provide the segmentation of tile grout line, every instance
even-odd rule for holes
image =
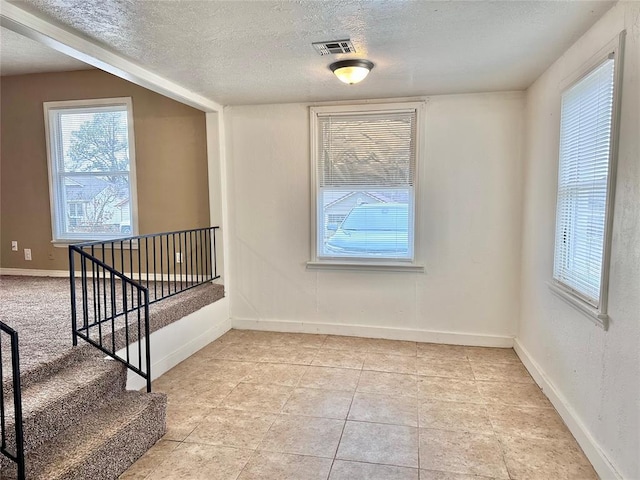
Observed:
[[[363,365],[359,372],[358,379],[354,388],[350,404],[346,414],[343,426],[341,433],[332,462],[327,480],[329,480],[334,465],[337,458],[337,455],[342,439],[353,403],[358,387],[363,370],[364,364],[364,359],[363,361]]]
[[[509,479],[514,479],[513,475],[510,471],[506,463],[506,454],[505,445],[496,430],[496,424],[488,414],[487,409],[489,405],[500,404],[484,397],[480,392],[478,385],[480,383],[498,383],[519,385],[524,383],[507,379],[493,379],[479,380],[473,367],[474,363],[490,363],[488,362],[472,362],[465,354],[465,360],[470,366],[473,377],[472,381],[479,396],[483,403],[477,404],[482,406],[485,411],[488,420],[491,427],[491,434],[498,442],[501,452],[501,457]],[[246,467],[251,460],[259,451],[260,445],[278,418],[288,415],[283,410],[296,388],[299,388],[303,378],[313,365],[313,361],[318,357],[320,352],[324,347],[330,337],[326,335],[320,346],[316,348],[310,363],[302,364],[305,368],[303,372],[292,387],[279,412],[274,414],[274,418],[266,432],[261,439],[249,458],[236,477],[236,480],[245,471]],[[359,384],[365,368],[365,359],[358,369],[350,369],[339,366],[321,367],[326,368],[352,370],[360,370],[355,388],[352,393],[351,400],[343,425],[339,440],[333,457],[329,471],[330,478],[334,464],[337,459],[337,455],[355,399],[355,394],[358,393]],[[416,381],[417,397],[417,412],[418,416],[417,420],[418,442],[418,475],[421,467],[420,448],[420,421],[421,403],[420,390]],[[299,365],[298,363],[286,361],[271,361],[263,362],[250,359],[225,359],[223,358],[218,360],[234,362],[250,362],[258,365],[266,363],[269,364],[283,364],[291,366]],[[176,444],[172,452],[176,449],[185,444],[189,444],[188,438],[193,432],[202,422],[200,422],[187,434],[183,440],[166,440]],[[243,381],[247,375],[245,375],[232,389],[229,393],[225,395],[211,406],[218,409],[224,401]],[[534,405],[526,405],[508,404],[504,407],[519,407],[537,409],[549,409],[549,407],[545,407]],[[396,375],[410,375],[418,380],[425,377],[416,373],[414,375],[395,372],[390,372],[371,370],[373,372],[386,373]],[[166,462],[161,462],[143,478],[150,479],[153,473],[157,471],[160,465]],[[308,347],[308,345],[283,345],[278,347]],[[365,350],[364,354],[372,353],[382,355],[386,354],[393,355],[392,353],[372,352]],[[228,345],[219,350],[222,352],[232,345],[241,345],[244,343],[240,343]],[[318,388],[314,389],[329,392],[334,389]],[[451,400],[433,399],[440,402],[451,403]],[[451,380],[462,380],[451,377],[444,377],[434,376],[437,378],[447,378]],[[371,462],[361,461],[358,463],[370,463],[376,465],[387,465]],[[353,420],[354,422],[371,423],[381,423],[379,422],[361,421]],[[501,365],[511,365],[511,362],[497,362]],[[350,352],[346,349],[332,349],[337,351]],[[368,394],[375,395],[385,395],[382,393],[376,393],[368,392]],[[256,344],[269,349],[270,345]],[[458,401],[452,403],[469,403],[464,401]],[[458,430],[447,430],[446,428],[441,430],[456,432]],[[416,358],[423,358],[417,356],[418,352],[416,347]],[[410,357],[406,355],[400,355],[404,357]],[[394,422],[388,425],[396,425]],[[314,457],[314,455],[305,455],[307,456]],[[321,416],[317,418],[328,418]],[[246,344],[250,347],[253,344]],[[307,415],[298,415],[302,417]],[[469,433],[475,433],[470,430]],[[242,411],[242,409],[236,409]]]
[[[273,419],[271,423],[262,436],[251,456],[247,461],[234,480],[237,480],[242,474],[251,460],[253,458],[261,452],[260,447],[264,440],[275,423],[280,417],[284,415],[283,410],[293,393],[300,383],[307,370],[309,369],[310,365],[305,365],[305,370],[298,378],[296,383],[292,386],[289,394],[284,402],[280,408],[279,412],[273,414]],[[283,364],[291,366],[297,364],[284,362]],[[270,362],[264,362],[267,363],[272,363]]]

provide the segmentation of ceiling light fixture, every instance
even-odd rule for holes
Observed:
[[[366,77],[374,66],[372,62],[362,59],[351,59],[349,60],[344,60],[332,63],[329,67],[334,74],[343,82],[349,84],[353,84],[358,83]]]

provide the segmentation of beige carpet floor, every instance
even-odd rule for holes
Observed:
[[[46,374],[47,369],[57,369],[56,364],[69,357],[72,351],[70,292],[69,280],[65,278],[10,276],[0,276],[0,320],[18,331],[19,337],[21,376],[24,384],[29,383]],[[150,305],[150,328],[152,332],[222,298],[224,294],[224,286],[208,283]],[[8,336],[2,334],[2,359],[4,380],[10,375],[10,354]],[[92,354],[95,349],[91,348],[88,352]],[[119,335],[119,344],[123,341]]]

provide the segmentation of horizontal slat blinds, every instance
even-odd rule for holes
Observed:
[[[612,125],[614,78],[614,60],[610,57],[562,94],[561,123],[554,268],[554,278],[595,307],[599,307],[601,287],[606,220],[607,195]]]
[[[318,148],[317,176],[320,187],[329,186],[340,187],[361,185],[387,187],[414,185],[416,163],[414,142],[416,123],[416,111],[401,112],[356,114],[352,115],[323,115],[318,118],[319,137]]]
[[[319,112],[315,118],[316,152],[315,157],[317,204],[317,256],[327,258],[412,260],[414,236],[413,226],[416,165],[417,109],[382,108],[360,112],[330,111]]]

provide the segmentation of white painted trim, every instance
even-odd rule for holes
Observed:
[[[53,270],[31,269],[9,268],[0,268],[0,275],[24,276],[45,277],[69,277],[69,271],[65,270]],[[181,281],[186,282],[191,280],[188,275],[170,275],[164,274],[162,275],[156,275],[155,281],[162,281],[166,282],[173,281]],[[129,272],[123,272],[122,274],[126,277],[137,282],[137,273],[133,275]],[[212,283],[220,283],[221,279],[212,280]],[[79,279],[81,271],[76,271],[76,275]],[[146,283],[146,277],[143,276],[142,283]],[[150,276],[149,281],[153,280],[152,276]]]
[[[591,434],[569,402],[549,378],[546,373],[516,337],[513,346],[519,358],[537,383],[556,409],[575,438],[601,479],[607,479],[622,480],[623,478],[614,467],[598,443]]]
[[[513,347],[513,337],[506,336],[424,330],[374,326],[351,324],[338,324],[319,322],[298,322],[286,320],[260,320],[231,318],[232,328],[268,331],[324,334],[354,336],[359,336],[369,338],[381,338],[395,340],[402,340],[460,345],[498,347]]]
[[[420,186],[426,148],[424,131],[423,127],[426,123],[426,101],[414,101],[410,102],[389,102],[373,104],[356,102],[349,104],[314,106],[309,107],[310,186],[311,190],[310,207],[310,245],[311,259],[307,263],[307,268],[316,269],[320,268],[341,269],[356,270],[359,264],[363,265],[363,270],[371,269],[370,264],[376,264],[376,270],[382,270],[381,265],[388,265],[392,271],[412,271],[424,272],[419,239],[420,235],[418,222],[419,216],[419,210]],[[407,113],[415,110],[416,115],[415,148],[416,168],[413,189],[413,200],[411,204],[409,230],[411,241],[411,258],[397,260],[391,259],[384,259],[373,261],[367,257],[362,259],[339,257],[333,258],[319,255],[320,243],[318,224],[320,205],[318,201],[319,188],[317,175],[318,165],[318,138],[319,118],[326,116],[332,116],[398,112]],[[409,267],[399,269],[399,264],[404,260]]]
[[[148,89],[205,112],[222,111],[222,106],[216,102],[194,92],[159,75],[120,55],[100,46],[96,43],[76,34],[52,24],[32,14],[5,0],[0,0],[0,25],[13,31],[81,61]]]
[[[573,292],[562,284],[555,280],[547,282],[547,284],[553,294],[566,302],[571,306],[581,313],[585,315],[594,323],[605,330],[608,330],[608,326],[609,316],[588,304]]]
[[[62,133],[60,123],[60,119],[56,114],[63,111],[71,112],[77,110],[111,107],[125,108],[127,116],[127,142],[129,166],[128,177],[129,184],[130,224],[132,230],[131,235],[138,235],[138,207],[136,165],[135,137],[133,107],[132,97],[114,97],[108,98],[56,101],[43,102],[43,105],[47,159],[52,232],[54,245],[74,242],[65,236],[60,235],[64,233],[64,220],[67,210],[66,203],[61,205],[57,202],[64,199],[65,195],[60,192],[64,179],[60,178],[63,162]],[[106,235],[97,235],[98,238],[80,234],[75,242],[97,240]],[[82,172],[78,175],[89,177],[97,176],[96,172]]]
[[[228,331],[231,327],[229,316],[229,302],[227,298],[223,298],[151,334],[150,338],[151,344],[152,364],[151,368],[152,380],[159,377]],[[127,381],[127,390],[139,390],[146,386],[146,381],[133,372],[129,371]],[[137,351],[137,342],[130,346],[131,351]],[[125,350],[123,349],[116,353],[121,356],[125,356]]]
[[[69,271],[65,270],[55,270],[33,269],[11,268],[6,268],[2,267],[4,268],[0,268],[0,275],[23,276],[46,277],[69,277]],[[81,272],[77,272],[78,274]]]
[[[230,257],[229,253],[228,220],[227,168],[225,131],[223,111],[206,113],[207,153],[208,157],[209,191],[209,204],[211,225],[220,225],[219,231],[221,235],[221,243],[216,244],[216,251],[221,252],[222,264],[222,272],[219,268],[217,273],[221,276],[221,282],[228,286]],[[214,201],[218,197],[221,205],[215,205]],[[216,211],[220,214],[220,218],[215,218]]]
[[[218,112],[218,127],[220,174],[220,189],[221,207],[222,223],[221,228],[223,244],[223,283],[230,286],[231,244],[229,233],[229,222],[230,216],[228,187],[229,183],[228,172],[228,159],[226,147],[227,143],[226,134],[225,112],[222,110]],[[225,286],[225,296],[227,287]]]
[[[375,271],[398,272],[413,272],[424,273],[425,269],[424,265],[408,262],[407,263],[393,262],[385,263],[367,262],[366,258],[360,263],[356,262],[338,261],[329,260],[325,261],[310,261],[306,263],[306,268],[310,270],[340,270],[363,271]]]

